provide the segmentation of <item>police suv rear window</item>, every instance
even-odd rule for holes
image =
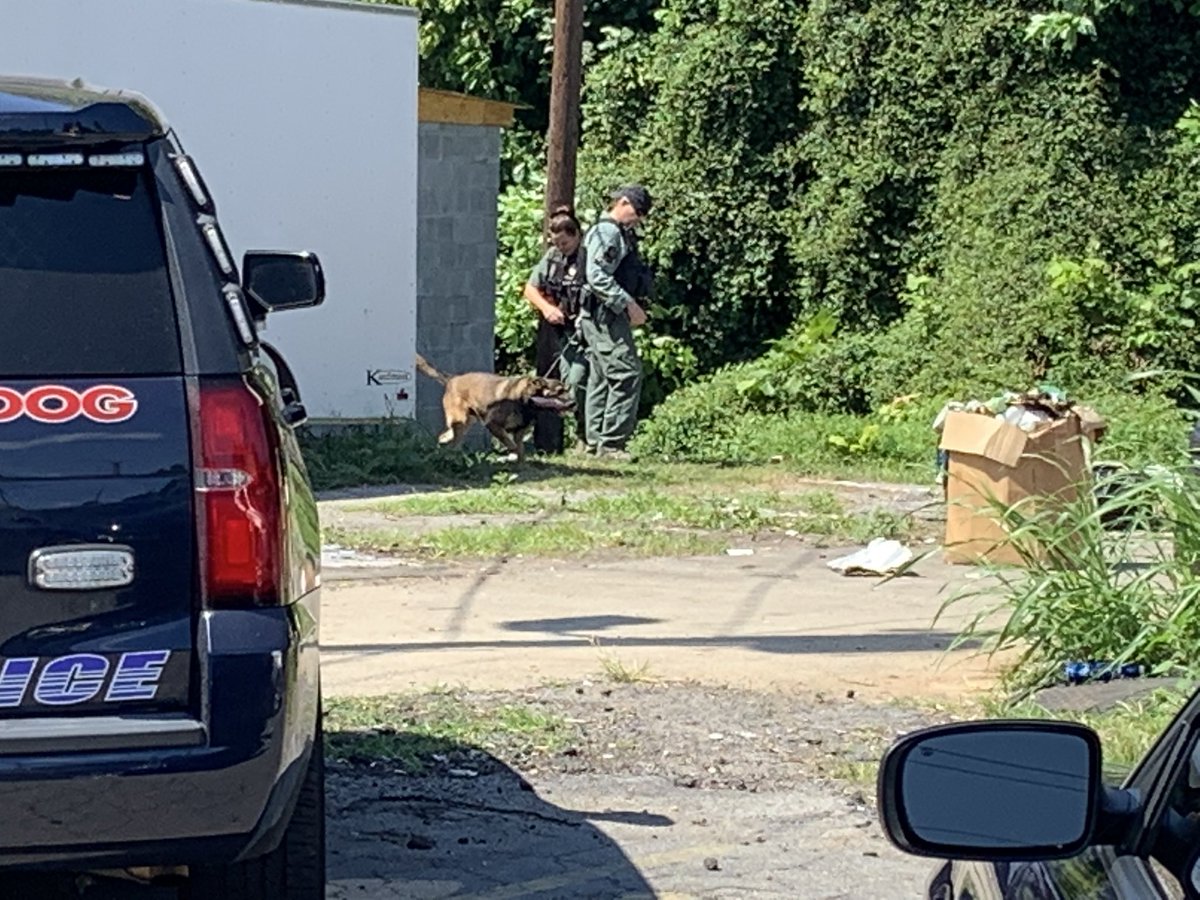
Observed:
[[[178,333],[156,203],[146,170],[54,168],[0,170],[0,376],[9,378],[176,374],[183,371]]]

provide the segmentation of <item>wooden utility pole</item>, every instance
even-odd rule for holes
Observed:
[[[576,164],[580,127],[581,65],[583,25],[583,0],[555,0],[552,74],[547,149],[547,172],[546,213],[560,205],[574,205],[576,178]]]

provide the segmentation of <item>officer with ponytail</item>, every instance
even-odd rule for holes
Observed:
[[[572,208],[563,205],[552,211],[548,224],[549,248],[532,271],[524,290],[524,297],[539,314],[536,347],[536,371],[538,375],[559,379],[572,388],[575,400],[576,450],[586,449],[584,421],[588,372],[586,350],[578,323],[586,274],[581,245],[583,232]],[[563,448],[562,418],[553,411],[539,412],[535,425],[534,442],[536,450],[549,453],[561,453]]]

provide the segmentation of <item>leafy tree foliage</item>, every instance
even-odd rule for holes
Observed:
[[[847,407],[873,407],[908,391],[985,390],[1051,376],[1075,386],[1156,365],[1200,369],[1200,353],[1188,337],[1195,315],[1200,229],[1196,167],[1200,119],[1189,102],[1200,93],[1197,19],[1184,2],[1062,2],[1054,10],[1019,0],[808,0],[666,0],[653,33],[624,35],[587,77],[586,181],[594,197],[620,177],[641,177],[663,201],[651,224],[651,253],[663,274],[660,311],[669,331],[691,344],[705,369],[752,355],[763,343],[824,312],[836,318],[849,352],[805,352],[803,362],[780,363],[778,378],[802,385],[796,366],[852,366],[849,371],[812,371],[812,394],[791,398],[810,409],[823,404],[822,383],[840,385]],[[1085,15],[1092,26],[1071,42],[1048,37],[1036,16]],[[774,350],[764,360],[787,359]]]

